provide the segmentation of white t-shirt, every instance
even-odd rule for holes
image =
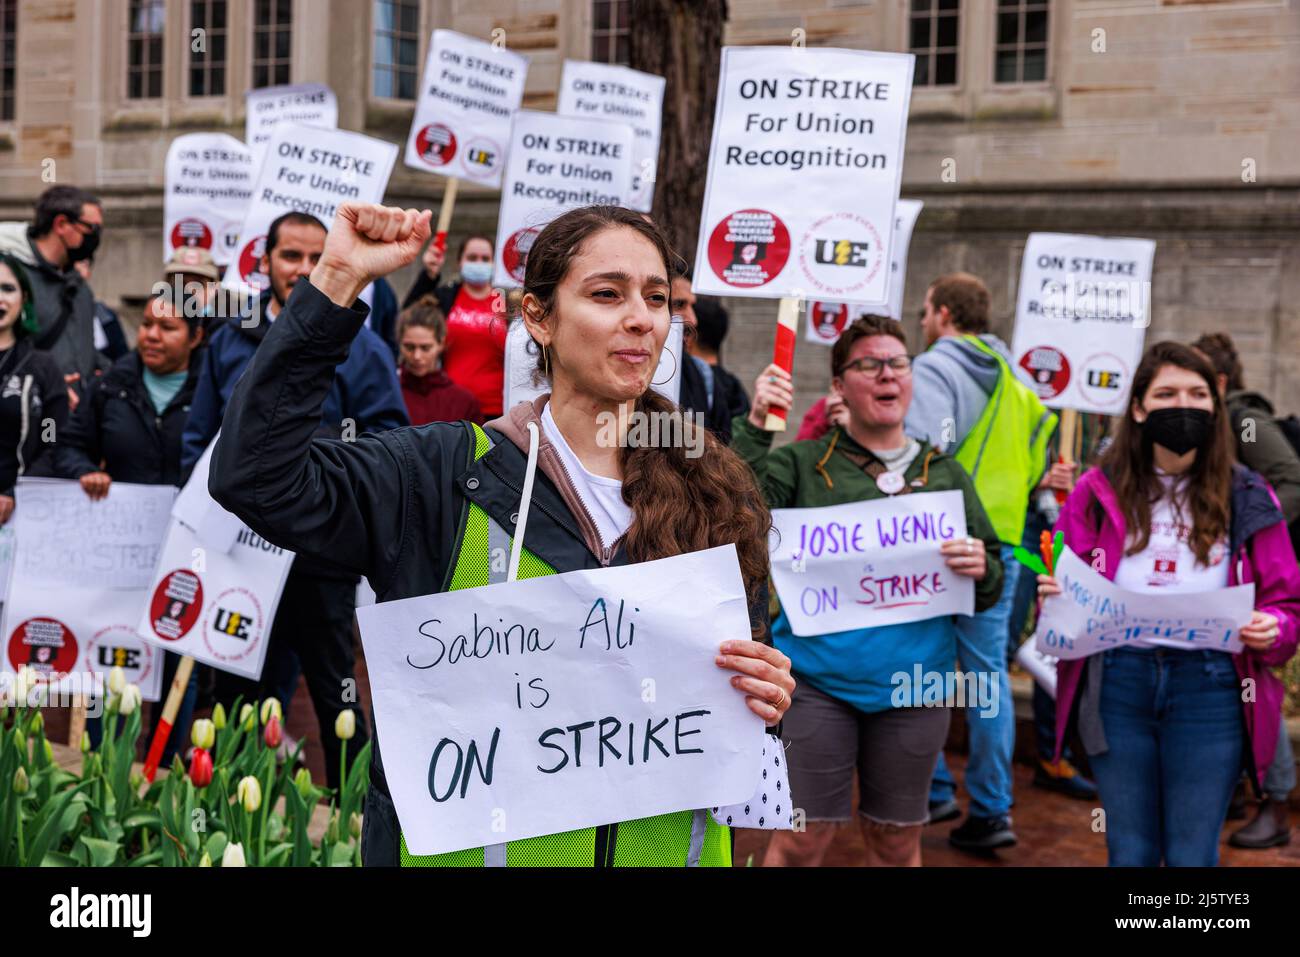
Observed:
[[[622,480],[594,475],[585,469],[564,438],[554,420],[549,401],[541,416],[543,429],[556,449],[578,495],[597,526],[603,546],[608,548],[624,534],[632,522],[633,510],[622,500]]]
[[[1150,541],[1142,552],[1122,557],[1115,578],[1115,585],[1133,592],[1191,593],[1209,591],[1228,587],[1229,565],[1226,542],[1220,541],[1211,548],[1209,565],[1201,565],[1188,545],[1192,525],[1174,506],[1174,479],[1161,475],[1165,493],[1152,507]]]

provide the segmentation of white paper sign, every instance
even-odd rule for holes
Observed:
[[[884,308],[837,302],[810,301],[806,305],[805,340],[817,344],[833,346],[849,323],[870,313],[882,314],[901,321],[907,261],[911,235],[923,203],[917,200],[899,199],[896,207],[895,230],[890,269],[889,304]]]
[[[282,124],[293,124],[328,129],[337,129],[337,101],[334,92],[327,86],[317,83],[260,88],[249,91],[245,96],[246,118],[246,144],[254,152],[255,168],[260,165],[267,146],[276,128]]]
[[[974,581],[949,570],[939,548],[944,541],[967,536],[963,493],[951,491],[916,493],[826,507],[772,509],[775,542],[771,562],[773,581],[794,634],[803,637],[920,620],[951,614],[974,614]]]
[[[914,64],[914,55],[825,48],[781,47],[727,47],[723,51],[707,183],[695,262],[694,291],[714,295],[825,300],[883,307],[888,303],[891,252]]]
[[[162,551],[136,631],[155,646],[180,654],[188,655],[215,668],[258,680],[264,662],[268,637],[293,554],[270,543],[243,526],[229,554],[207,547],[196,533],[176,518],[171,517]]]
[[[1151,320],[1151,280],[1155,241],[1149,240],[1034,232],[1028,237],[1022,262],[1012,353],[1018,373],[1048,407],[1115,415],[1126,409],[1132,377],[1141,358],[1145,334]]]
[[[12,587],[4,613],[5,669],[13,672],[26,663],[57,686],[64,676],[85,672],[106,672],[115,664],[123,666],[129,680],[139,683],[145,700],[157,700],[161,673],[161,655],[145,651],[133,628],[147,599],[176,488],[113,482],[107,496],[98,502],[90,499],[76,480],[21,479],[16,487],[15,540]]]
[[[1038,651],[1067,661],[1085,657],[1113,648],[1159,646],[1187,649],[1205,649],[1238,654],[1243,649],[1238,630],[1251,620],[1254,604],[1254,583],[1205,592],[1135,593],[1117,587],[1067,548],[1061,552],[1055,571],[1063,592],[1042,602],[1035,638]]]
[[[238,256],[229,264],[224,283],[237,287],[242,283],[257,289],[267,288],[270,279],[259,271],[269,225],[278,217],[293,210],[317,217],[328,230],[341,202],[381,203],[398,150],[394,144],[349,131],[320,129],[292,124],[277,125],[269,141],[255,184],[253,198],[240,232]]]
[[[529,346],[530,339],[524,322],[517,320],[511,323],[507,335],[505,355],[503,409],[508,410],[521,402],[530,402],[550,389],[545,382],[535,383],[533,377],[536,367],[536,356]],[[682,340],[683,334],[681,324],[673,323],[671,327],[650,387],[675,404],[680,401],[680,392],[683,355]]]
[[[525,87],[528,59],[503,47],[448,30],[433,30],[421,82],[421,88],[406,146],[404,162],[410,167],[451,177],[463,177],[493,187],[500,186],[512,116],[519,108]]]
[[[505,287],[522,286],[528,251],[536,237],[548,223],[567,210],[591,204],[625,206],[630,196],[633,131],[627,124],[600,120],[582,119],[532,111],[519,111],[515,116],[499,213],[494,283]]]
[[[12,567],[13,553],[15,544],[14,529],[14,524],[12,519],[0,526],[0,613],[7,597]]]
[[[565,60],[556,110],[559,115],[615,120],[631,125],[634,132],[632,151],[632,180],[629,196],[624,206],[648,213],[652,206],[660,137],[663,96],[666,81],[663,77],[612,64]]]
[[[406,843],[414,855],[448,852],[678,811],[725,805],[750,797],[760,776],[760,722],[714,660],[720,641],[750,637],[749,616],[735,548],[730,545],[651,562],[568,573],[372,605],[357,611],[387,775]]]
[[[182,488],[173,505],[171,515],[193,530],[206,548],[229,554],[240,531],[247,528],[240,519],[217,503],[208,492],[208,480],[213,449],[220,436],[218,432],[198,460],[186,485]]]
[[[238,250],[239,231],[251,200],[255,168],[252,150],[233,137],[220,133],[196,133],[176,137],[169,147],[165,163],[164,217],[163,247],[165,260],[170,259],[174,250],[185,245],[209,250],[217,265],[226,265]]]

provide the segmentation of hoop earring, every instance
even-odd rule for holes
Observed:
[[[541,346],[543,354],[545,375],[548,379],[550,378],[549,361],[549,356],[544,344]]]

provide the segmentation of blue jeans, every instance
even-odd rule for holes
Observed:
[[[996,713],[986,717],[975,707],[967,708],[966,715],[970,745],[970,755],[965,778],[966,788],[970,795],[970,814],[979,817],[999,817],[1009,813],[1012,801],[1012,762],[1015,734],[1015,710],[1010,688],[1007,666],[1008,631],[1020,568],[1011,547],[1004,544],[999,548],[1004,570],[1004,582],[1001,596],[995,605],[973,616],[955,616],[959,666],[964,671],[983,672],[997,678],[998,706]],[[955,793],[955,784],[941,751],[930,789],[930,802],[950,801]]]
[[[1108,751],[1090,758],[1104,811],[1110,866],[1215,866],[1218,861],[1218,841],[1231,797],[1242,770],[1244,739],[1240,682],[1230,655],[1211,651],[1156,648],[1105,651],[1100,710]]]

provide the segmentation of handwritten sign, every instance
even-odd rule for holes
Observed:
[[[448,852],[683,810],[731,804],[751,796],[760,772],[760,722],[713,661],[720,641],[750,637],[749,616],[735,548],[730,545],[650,562],[556,575],[389,602],[357,609],[386,771],[406,842],[415,855]]]
[[[951,572],[939,550],[944,541],[967,536],[962,492],[954,490],[912,494],[827,507],[772,510],[776,545],[772,552],[772,576],[794,635],[811,636],[958,614],[972,615],[974,608],[974,580]]]
[[[157,700],[161,674],[161,655],[145,651],[133,628],[147,597],[176,488],[113,482],[106,499],[92,501],[75,480],[21,479],[16,489],[15,536],[11,593],[6,604],[3,634],[5,642],[4,669],[14,671],[26,663],[57,686],[68,676],[85,672],[106,674],[113,665],[124,666],[128,679],[140,684],[145,700]]]
[[[1254,603],[1254,584],[1249,584],[1197,593],[1136,593],[1119,588],[1066,548],[1058,561],[1055,572],[1063,593],[1043,601],[1034,641],[1039,652],[1067,660],[1082,658],[1113,648],[1162,646],[1185,649],[1206,649],[1238,654],[1242,648],[1238,630],[1251,620]]]

